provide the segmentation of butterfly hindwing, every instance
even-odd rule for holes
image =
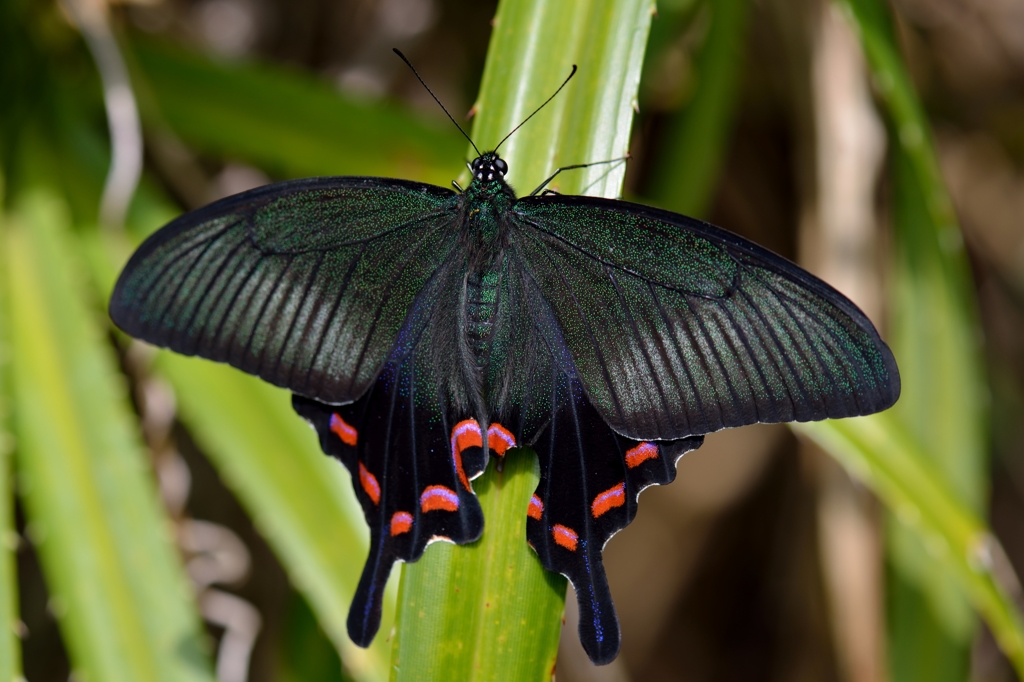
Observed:
[[[509,253],[499,288],[503,323],[494,339],[492,352],[504,360],[491,374],[492,393],[503,396],[502,408],[492,414],[491,429],[508,429],[510,442],[531,446],[539,458],[540,482],[530,501],[527,516],[527,537],[545,568],[565,575],[574,585],[580,612],[580,639],[591,660],[603,664],[613,659],[619,648],[619,628],[601,558],[606,541],[632,521],[636,513],[638,494],[649,485],[668,483],[675,478],[677,457],[703,443],[700,436],[669,442],[641,442],[618,435],[592,405],[580,381],[562,331],[543,292],[524,273],[515,253]]]
[[[632,521],[636,513],[639,492],[650,485],[671,483],[675,476],[677,459],[683,454],[700,446],[704,437],[693,437],[671,442],[640,442],[617,435],[589,403],[578,382],[560,372],[551,383],[550,418],[532,445],[538,456],[541,480],[530,502],[527,517],[527,538],[546,569],[565,575],[574,586],[580,613],[579,634],[581,642],[592,661],[599,664],[610,662],[618,652],[620,640],[619,627],[603,565],[603,550],[608,540]]]
[[[452,388],[465,370],[453,345],[451,307],[446,304],[458,296],[465,269],[461,254],[455,250],[436,268],[411,305],[381,371],[365,395],[352,403],[334,406],[295,394],[292,406],[316,428],[323,451],[340,459],[349,471],[371,533],[370,551],[349,613],[348,632],[353,641],[367,647],[379,627],[384,586],[395,561],[416,562],[431,541],[442,540],[463,544],[477,540],[483,531],[483,514],[470,482],[486,467],[485,430],[475,419],[465,393]]]
[[[554,312],[584,386],[596,409],[618,432],[642,439],[673,439],[756,422],[803,421],[868,414],[889,407],[899,395],[899,375],[892,355],[864,314],[838,292],[791,263],[735,235],[683,216],[624,202],[577,196],[524,197],[513,207],[519,229],[514,232],[514,247]]]
[[[456,200],[450,190],[406,181],[371,178],[320,178],[271,185],[237,195],[181,217],[149,238],[132,257],[117,283],[109,305],[112,319],[127,333],[157,345],[227,363],[298,393],[333,403],[352,401],[365,392],[376,376],[415,297],[455,246],[450,238]]]
[[[482,473],[485,463],[477,426],[475,443],[464,422],[473,420],[451,420],[433,406],[439,403],[418,395],[414,356],[397,365],[388,364],[365,396],[349,405],[333,406],[295,395],[292,406],[316,428],[322,449],[342,462],[349,471],[371,533],[369,554],[349,613],[348,632],[354,642],[367,647],[379,627],[384,589],[394,561],[416,562],[430,542],[441,539],[463,545],[479,538],[484,526],[481,507],[472,492],[470,480]],[[452,447],[459,438],[452,433],[461,425],[468,438],[463,436],[457,462]]]

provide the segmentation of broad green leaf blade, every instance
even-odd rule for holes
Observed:
[[[414,564],[404,570],[398,601],[398,624],[392,665],[394,680],[540,680],[552,670],[561,628],[560,615],[564,607],[565,579],[546,571],[526,546],[525,518],[529,500],[539,481],[535,455],[531,450],[519,449],[506,452],[501,473],[492,468],[474,483],[487,523],[483,539],[463,548],[440,542],[429,549],[431,563],[418,570]]]
[[[665,141],[659,148],[650,190],[652,199],[665,208],[691,216],[704,216],[711,200],[720,170],[728,151],[728,138],[731,131],[743,60],[747,19],[751,5],[750,0],[716,0],[704,3],[711,15],[709,32],[696,60],[696,85],[694,93],[682,111],[675,114],[669,122]]]
[[[73,664],[84,678],[109,682],[212,680],[206,644],[190,589],[169,536],[170,523],[161,511],[143,449],[132,427],[125,391],[99,328],[82,298],[78,264],[71,256],[62,204],[52,193],[37,191],[25,197],[7,232],[4,272],[8,280],[12,336],[14,409],[17,440],[16,461],[30,527]]]
[[[963,283],[946,276],[942,266],[963,253],[942,254],[936,236],[935,223],[930,219],[917,177],[903,148],[893,154],[894,244],[896,259],[892,280],[892,309],[891,341],[900,365],[905,388],[894,412],[927,455],[932,466],[956,501],[980,516],[987,492],[987,449],[981,368],[977,353],[978,326]],[[887,549],[891,567],[887,588],[890,672],[894,682],[911,681],[926,675],[937,682],[965,680],[969,675],[971,650],[977,623],[967,597],[953,573],[935,564],[917,534],[891,519],[887,526]]]
[[[355,646],[347,636],[346,617],[368,549],[369,534],[348,475],[341,464],[322,454],[314,431],[291,409],[289,393],[225,365],[160,351],[154,366],[175,388],[181,418],[282,562],[294,586],[303,594],[328,636],[339,650],[349,678],[362,682],[387,679],[390,643],[380,636],[368,650]],[[121,238],[110,235],[95,235],[83,240],[84,250],[90,256],[93,278],[106,297],[113,288],[119,268],[131,254],[131,247]],[[386,633],[392,625],[397,574],[387,591],[381,630]]]
[[[368,549],[368,533],[347,472],[339,463],[325,456],[320,450],[314,431],[291,409],[289,393],[225,365],[161,351],[156,368],[171,381],[177,393],[181,417],[285,567],[294,586],[305,595],[323,627],[339,649],[347,672],[356,680],[381,680],[387,677],[389,643],[380,636],[368,650],[357,647],[347,638],[346,616]],[[390,600],[386,600],[381,632],[388,633],[393,617],[393,589]]]
[[[345,620],[368,549],[368,531],[344,467],[322,454],[314,431],[291,409],[289,393],[225,365],[162,351],[156,359],[156,369],[171,382],[176,392],[181,418],[252,518],[284,566],[293,584],[305,597],[325,631],[340,652],[349,678],[362,682],[387,679],[390,644],[382,636],[367,650],[355,646],[347,636]],[[130,255],[133,247],[118,235],[89,233],[82,241],[96,285],[107,301],[121,267]],[[392,624],[397,575],[386,593],[382,631],[386,633]],[[144,213],[159,212],[160,207],[149,205]]]
[[[329,175],[366,175],[399,176],[446,186],[459,170],[465,139],[443,118],[429,124],[389,103],[361,102],[343,96],[328,85],[302,73],[265,65],[227,65],[140,39],[134,46],[138,81],[144,84],[143,115],[148,127],[166,125],[199,151],[252,163],[283,178]]]
[[[14,439],[11,422],[11,331],[7,304],[9,283],[5,277],[0,276],[0,680],[17,680],[21,675],[21,648],[17,636],[19,629],[18,593],[15,554],[19,540],[14,527],[13,470],[13,455]],[[5,244],[4,216],[0,213],[0,247]],[[0,255],[7,249],[0,248]]]
[[[608,3],[591,0],[508,0],[499,5],[478,101],[472,137],[481,149],[492,148],[550,96],[570,73],[573,63],[579,67],[576,75],[559,95],[503,144],[500,153],[510,167],[508,178],[520,195],[531,192],[558,167],[621,158],[627,153],[644,53],[655,3],[649,0],[616,0]],[[565,172],[550,185],[566,194],[620,197],[626,164],[620,163]]]
[[[506,0],[499,5],[478,102],[473,137],[482,149],[494,147],[553,92],[577,63],[579,71],[563,92],[503,144],[500,151],[510,168],[509,179],[521,194],[533,190],[559,166],[623,157],[627,149],[653,4],[646,0],[591,1],[587,0]],[[475,485],[487,520],[482,540],[475,546],[459,548],[434,544],[418,563],[403,566],[401,602],[393,660],[395,680],[456,678],[470,680],[549,680],[556,657],[565,587],[565,578],[546,574],[525,541],[525,508],[534,483],[497,481],[493,465]],[[563,173],[551,185],[563,192],[612,197],[620,196],[625,169],[623,164],[611,164]],[[518,623],[528,634],[510,632],[509,625]],[[516,469],[509,463],[503,476],[510,477]]]

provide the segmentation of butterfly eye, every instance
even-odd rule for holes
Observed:
[[[497,158],[494,162],[494,166],[497,171],[503,175],[507,173],[508,168],[507,164],[503,159]]]

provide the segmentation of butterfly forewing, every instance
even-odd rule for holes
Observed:
[[[633,204],[585,197],[527,197],[516,203],[514,247],[553,310],[587,394],[600,414],[620,433],[639,439],[674,439],[757,422],[800,421],[867,414],[889,407],[899,395],[899,377],[893,357],[865,316],[842,295],[789,262],[741,238],[695,220]]]
[[[146,241],[128,263],[115,288],[110,307],[112,319],[129,334],[179,352],[225,362],[301,394],[332,403],[350,402],[366,391],[388,354],[413,300],[456,246],[451,238],[456,199],[449,190],[411,182],[370,178],[325,178],[273,185],[232,197],[178,219]]]

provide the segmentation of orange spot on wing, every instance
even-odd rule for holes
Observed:
[[[649,442],[642,442],[635,447],[627,451],[625,457],[626,463],[629,468],[635,468],[648,459],[653,459],[659,456],[658,446]]]
[[[411,528],[413,523],[413,516],[407,512],[400,511],[393,514],[390,525],[390,535],[394,537],[408,532]]]
[[[555,524],[552,528],[552,535],[555,543],[571,551],[575,551],[577,547],[578,537],[577,533],[570,528],[560,524]]]
[[[613,508],[622,506],[625,502],[625,496],[624,481],[606,491],[602,492],[594,498],[591,507],[593,517],[597,518]]]
[[[471,490],[470,484],[462,463],[462,451],[469,447],[482,447],[482,439],[479,425],[476,420],[468,419],[460,422],[453,427],[451,439],[451,445],[453,461],[458,477],[466,489]]]
[[[537,495],[533,494],[529,503],[527,516],[536,520],[541,520],[544,507],[543,503]]]
[[[459,499],[456,492],[444,486],[436,485],[432,485],[427,487],[421,495],[420,502],[422,512],[429,512],[435,510],[442,510],[452,512],[457,511],[459,507]]]
[[[345,444],[353,447],[357,444],[358,434],[357,430],[349,424],[337,413],[332,413],[330,420],[330,430],[338,436]]]
[[[488,429],[488,447],[502,457],[508,449],[516,446],[515,438],[512,433],[498,423],[494,423]]]
[[[362,488],[376,506],[379,502],[380,496],[380,487],[374,475],[366,469],[362,462],[359,462],[358,469],[359,480]]]

